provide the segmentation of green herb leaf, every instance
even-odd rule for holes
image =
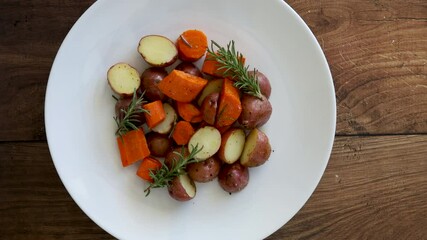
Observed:
[[[252,95],[261,99],[262,96],[256,72],[258,71],[254,68],[254,73],[252,76],[248,71],[250,66],[245,66],[242,62],[243,56],[240,52],[236,51],[234,41],[230,41],[227,45],[227,49],[219,45],[219,44],[212,40],[211,42],[211,46],[208,50],[209,55],[208,60],[213,60],[217,61],[220,65],[219,70],[223,71],[223,75],[226,77],[229,77],[235,80],[234,85],[236,87],[243,91],[244,93]]]

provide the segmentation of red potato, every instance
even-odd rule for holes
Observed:
[[[243,149],[245,145],[245,140],[246,136],[244,131],[242,129],[236,128],[232,128],[224,133],[222,136],[220,148],[218,152],[218,156],[222,161],[226,163],[231,164],[237,161],[240,157],[242,153]]]
[[[187,148],[183,147],[175,147],[175,148],[168,152],[165,157],[164,162],[165,165],[170,169],[173,165],[179,158],[179,156],[177,153],[181,154],[185,157],[189,156],[190,153]]]
[[[175,69],[178,70],[182,71],[195,76],[199,77],[203,77],[203,76],[200,70],[193,63],[189,62],[182,62],[176,66]]]
[[[202,114],[203,118],[203,120],[207,123],[211,125],[214,125],[215,123],[218,106],[219,97],[219,93],[217,92],[213,92],[205,97],[203,102],[201,105],[200,110]]]
[[[218,181],[221,187],[227,192],[231,193],[235,193],[240,191],[246,187],[249,181],[249,171],[247,167],[243,166],[238,161],[232,164],[223,164],[218,175]]]
[[[204,89],[202,91],[197,101],[198,105],[201,106],[206,96],[207,96],[212,93],[216,92],[218,93],[220,92],[222,88],[223,80],[221,79],[216,79],[208,82]]]
[[[271,147],[267,135],[259,129],[255,128],[249,134],[246,141],[243,151],[241,155],[240,162],[243,166],[250,167],[256,167],[261,165],[265,163],[269,159],[271,152]]]
[[[128,111],[127,110],[132,100],[132,98],[122,98],[118,100],[117,101],[115,105],[115,110],[116,116],[119,121],[123,119],[125,115],[124,111]],[[140,113],[136,119],[134,120],[136,121],[131,121],[132,123],[138,127],[142,125],[146,122],[145,117],[143,113]]]
[[[188,145],[188,149],[191,153],[194,147],[198,146],[198,148],[202,150],[196,154],[195,157],[198,160],[205,160],[214,155],[219,150],[221,143],[221,137],[220,132],[215,128],[210,126],[206,126],[198,129],[193,135],[190,139]]]
[[[260,71],[256,71],[256,77],[260,87],[261,93],[262,94],[263,94],[268,100],[271,94],[271,87],[269,79],[262,73]],[[252,76],[254,75],[254,71],[249,71],[248,74]]]
[[[197,182],[207,182],[211,181],[217,177],[221,166],[221,162],[215,155],[203,161],[192,163],[188,165],[187,166],[187,172],[190,178]]]
[[[176,111],[174,109],[171,105],[167,103],[163,103],[163,107],[166,115],[164,120],[156,126],[152,128],[152,131],[162,134],[166,134],[170,132],[172,129],[176,121],[177,117]]]
[[[151,155],[158,157],[165,157],[168,152],[169,151],[170,151],[172,146],[172,142],[170,138],[166,135],[161,134],[153,132],[149,132],[151,133],[146,134],[146,139]]]
[[[139,43],[138,51],[146,62],[152,66],[157,67],[166,67],[171,65],[177,60],[178,56],[178,51],[174,43],[169,39],[163,36],[157,35],[149,35],[142,37]]]
[[[247,129],[251,129],[262,126],[268,121],[272,113],[272,108],[271,104],[265,96],[260,99],[256,97],[246,94],[244,94],[241,100],[242,111],[239,117],[238,121],[243,127]]]
[[[110,86],[113,91],[122,96],[126,97],[132,96],[134,92],[139,88],[141,83],[138,71],[134,68],[128,64],[124,63],[117,63],[110,68],[107,73],[107,79]]]
[[[196,194],[196,186],[194,182],[188,175],[184,174],[183,174],[174,178],[169,185],[168,188],[169,195],[173,198],[178,201],[186,201],[190,200],[194,198]]]
[[[138,93],[141,94],[145,91],[144,97],[145,97],[149,100],[154,101],[159,100],[163,101],[166,100],[167,96],[162,93],[157,86],[159,82],[163,80],[168,74],[163,68],[155,67],[150,67],[145,70],[141,75],[141,84],[138,90]]]

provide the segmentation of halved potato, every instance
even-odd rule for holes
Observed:
[[[108,69],[107,76],[108,82],[112,90],[118,94],[122,96],[132,96],[134,92],[140,87],[141,82],[140,77],[138,71],[127,63],[117,63]]]
[[[221,144],[220,148],[218,152],[218,157],[223,161],[226,163],[231,164],[237,161],[240,157],[242,153],[245,144],[245,140],[246,136],[244,131],[238,128],[234,128],[229,130],[222,135]]]
[[[218,93],[221,91],[223,82],[223,79],[216,79],[208,82],[208,83],[203,90],[199,97],[197,101],[198,105],[201,106],[205,97],[212,93],[216,92]]]
[[[203,102],[200,108],[200,110],[202,114],[203,120],[207,123],[211,125],[214,125],[215,123],[218,105],[219,98],[219,94],[218,92],[214,92],[205,97]]]
[[[215,128],[210,126],[206,126],[197,130],[190,139],[188,145],[188,149],[191,153],[194,147],[198,146],[199,149],[203,147],[201,151],[195,155],[195,158],[199,160],[205,160],[212,156],[219,150],[221,143],[221,135],[219,131]]]
[[[170,132],[172,130],[175,120],[176,122],[177,116],[176,112],[174,109],[171,105],[167,103],[163,103],[163,107],[166,115],[165,119],[160,123],[154,127],[153,126],[152,131],[162,134],[166,134]]]
[[[244,166],[250,167],[254,167],[259,166],[265,163],[268,159],[271,153],[271,147],[267,135],[258,129],[256,128],[251,131],[246,139],[245,145],[240,159],[240,163]]]
[[[170,196],[176,200],[181,201],[186,201],[190,200],[195,197],[196,193],[196,187],[194,181],[185,174],[177,176],[173,179],[168,187],[168,191]]]
[[[138,51],[146,62],[151,65],[157,67],[166,67],[171,65],[177,60],[178,56],[178,52],[176,47],[174,43],[169,39],[163,36],[157,35],[148,35],[143,37],[142,37],[139,43]]]

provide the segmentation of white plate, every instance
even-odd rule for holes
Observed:
[[[328,161],[334,138],[335,124],[335,100],[332,78],[325,58],[315,38],[299,16],[281,0],[258,1],[254,0],[215,1],[199,0],[187,0],[167,1],[142,0],[110,1],[97,1],[77,22],[64,40],[53,65],[48,84],[45,107],[46,130],[51,155],[62,182],[79,207],[98,225],[117,238],[126,239],[260,239],[268,236],[285,224],[307,201],[321,178]],[[236,46],[245,56],[249,65],[258,68],[270,78],[273,90],[271,98],[274,115],[263,129],[269,137],[274,151],[269,161],[262,167],[250,169],[250,182],[246,189],[239,193],[230,195],[220,189],[216,181],[206,184],[197,184],[197,196],[191,201],[183,203],[172,200],[165,189],[153,190],[149,197],[143,197],[146,184],[135,175],[137,165],[122,169],[115,140],[114,101],[106,80],[106,70],[115,63],[123,61],[135,66],[141,72],[146,66],[135,49],[140,37],[147,34],[160,34],[175,39],[185,29],[202,29],[212,39],[222,44],[235,39]]]

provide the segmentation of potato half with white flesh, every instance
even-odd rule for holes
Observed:
[[[163,106],[166,116],[164,120],[156,126],[152,128],[152,131],[162,134],[166,134],[170,132],[172,130],[175,120],[176,122],[177,116],[176,112],[174,109],[171,105],[167,103],[163,103]]]
[[[108,82],[113,91],[122,96],[132,96],[134,92],[138,89],[141,83],[140,78],[138,71],[127,63],[117,63],[108,70],[107,75]]]
[[[171,65],[177,60],[178,56],[178,52],[176,47],[174,43],[166,37],[158,35],[149,35],[142,37],[139,43],[138,51],[146,62],[151,65],[157,67],[166,67]]]
[[[190,139],[188,145],[188,149],[191,153],[194,147],[198,146],[198,149],[203,148],[200,152],[195,155],[196,160],[205,160],[212,156],[219,150],[221,143],[221,135],[219,131],[215,128],[210,126],[205,126],[205,127],[198,129],[193,135]]]
[[[251,167],[256,167],[261,165],[265,163],[268,159],[271,153],[271,147],[267,135],[258,129],[256,128],[251,131],[246,139],[245,145],[240,159],[240,163],[244,166]]]
[[[242,153],[245,144],[245,140],[246,136],[244,131],[238,128],[234,128],[229,130],[222,135],[221,145],[219,150],[218,152],[218,156],[222,161],[226,163],[231,164],[238,160],[240,157]]]
[[[173,179],[168,187],[168,191],[170,196],[176,200],[181,201],[186,201],[190,200],[195,197],[196,193],[196,186],[193,180],[190,178],[185,174],[177,176]]]
[[[223,79],[216,79],[208,82],[209,83],[205,86],[200,95],[197,102],[199,106],[201,106],[205,97],[212,93],[217,93],[221,92],[222,87]]]

